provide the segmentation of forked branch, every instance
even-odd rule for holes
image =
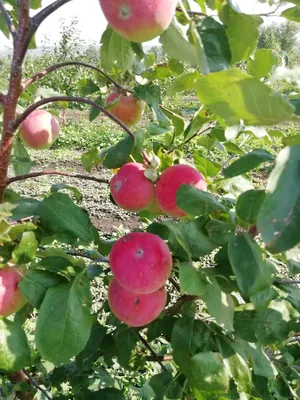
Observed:
[[[32,29],[34,29],[34,33],[44,20],[58,9],[67,3],[71,1],[72,0],[57,0],[51,4],[43,9],[37,14],[32,18]]]
[[[73,102],[86,104],[91,106],[105,114],[109,118],[117,124],[134,140],[134,135],[132,131],[121,121],[111,113],[105,108],[93,101],[82,97],[64,96],[56,96],[54,97],[46,98],[39,101],[35,103],[26,109],[12,124],[11,128],[14,132],[26,118],[35,110],[42,106],[50,103],[59,102]]]
[[[93,70],[104,76],[104,77],[112,83],[119,89],[126,92],[133,93],[133,91],[129,89],[125,88],[118,83],[105,72],[102,70],[90,64],[78,61],[68,61],[66,62],[59,63],[57,64],[49,67],[33,76],[33,77],[27,79],[23,82],[23,86],[24,90],[27,87],[31,84],[42,78],[48,74],[64,67],[71,66],[80,66],[88,68]]]
[[[0,12],[1,12],[8,27],[9,31],[13,37],[14,39],[16,35],[16,30],[15,26],[12,21],[10,16],[5,7],[4,8],[3,0],[0,0]]]

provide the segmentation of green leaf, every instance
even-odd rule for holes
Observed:
[[[118,34],[109,26],[105,31],[102,36],[101,43],[101,65],[104,70],[108,71],[116,67],[122,70],[130,70],[134,63],[134,53],[130,42],[122,37]]]
[[[210,111],[216,113],[225,120],[228,126],[239,125],[242,118],[246,126],[259,125],[272,125],[293,119],[294,108],[289,101],[285,99],[282,95],[272,92],[270,88],[257,79],[250,76],[238,69],[233,69],[209,74],[198,79],[195,89],[200,100]]]
[[[235,233],[236,228],[234,224],[218,220],[211,220],[207,223],[206,227],[208,234],[209,238],[213,241],[219,245],[221,245],[226,244]]]
[[[98,234],[97,230],[92,224],[86,211],[76,205],[66,194],[60,193],[54,193],[42,201],[35,212],[40,218],[40,228],[44,228],[53,235],[55,235],[55,240],[73,245],[86,244],[86,245],[96,241]]]
[[[50,193],[56,193],[60,191],[61,190],[70,190],[73,194],[75,198],[78,202],[82,201],[83,197],[82,193],[75,187],[73,186],[68,185],[64,183],[59,183],[52,186],[51,187],[50,191],[52,192]]]
[[[259,342],[265,345],[279,343],[287,339],[289,334],[292,330],[290,323],[293,319],[299,318],[299,315],[289,302],[282,300],[278,301],[274,300],[269,305],[267,309],[263,312],[258,314],[258,319],[256,327],[256,335]]]
[[[96,318],[95,319],[91,331],[90,337],[85,347],[76,357],[76,364],[78,369],[80,373],[82,373],[91,369],[95,361],[100,357],[101,353],[101,346],[105,336],[107,332],[107,328],[100,325]]]
[[[257,42],[259,37],[259,26],[263,23],[263,19],[258,16],[252,16],[236,12],[229,5],[225,5],[221,11],[220,18],[226,27],[226,31],[228,38],[230,46],[232,56],[231,61],[232,64],[246,59],[252,54],[256,47]],[[241,36],[244,40],[240,40]]]
[[[91,122],[93,121],[99,116],[101,112],[100,110],[95,108],[96,107],[92,107],[89,114],[89,121]],[[94,100],[96,104],[101,105],[99,106],[104,106],[104,102],[102,96],[103,95],[100,95]]]
[[[89,339],[92,325],[92,320],[90,311],[92,300],[89,280],[80,274],[73,282],[62,284],[53,288],[48,289],[39,313],[36,328],[36,345],[43,358],[57,365],[68,361],[73,357],[79,354],[85,347]]]
[[[35,308],[39,309],[48,289],[56,286],[65,280],[60,276],[50,272],[46,271],[35,270],[31,269],[24,276],[19,284],[19,287],[23,295],[29,302]]]
[[[166,399],[179,400],[181,399],[182,389],[180,385],[172,375],[170,372],[163,372],[159,374],[152,376],[149,383],[153,390],[155,394],[155,400],[162,400]]]
[[[267,197],[260,210],[258,218],[258,229],[269,250],[273,253],[279,253],[292,248],[298,244],[300,240],[300,232],[299,228],[300,218],[300,189],[299,180],[300,158],[300,144],[283,149],[278,155],[276,165],[270,176],[267,187]]]
[[[201,76],[198,71],[193,71],[195,72],[189,72],[181,76],[173,81],[171,85],[168,89],[168,95],[171,96],[176,93],[181,92],[192,90],[195,86],[197,79]]]
[[[217,175],[221,169],[222,167],[221,165],[209,159],[202,156],[200,151],[198,151],[194,153],[194,159],[196,168],[206,177],[213,177]]]
[[[192,186],[182,185],[177,192],[176,198],[177,200],[177,206],[190,215],[194,216],[198,216],[207,215],[215,211],[226,211],[225,207],[211,194],[207,192],[198,189]]]
[[[80,94],[82,94],[84,96],[92,94],[99,91],[100,89],[92,80],[87,78],[82,78],[77,84]]]
[[[227,294],[221,290],[220,286],[215,278],[207,278],[208,285],[205,293],[201,295],[201,299],[205,301],[209,314],[213,316],[218,324],[222,326],[229,331],[233,331],[234,307],[234,303],[232,298],[230,294]]]
[[[202,271],[195,268],[189,263],[179,263],[178,265],[179,269],[180,289],[182,295],[186,294],[187,295],[199,296],[204,294],[206,292],[208,284],[206,280],[206,276],[204,275]]]
[[[190,386],[196,389],[204,396],[212,397],[212,395],[218,395],[227,393],[229,386],[229,377],[227,373],[226,369],[221,357],[218,353],[208,352],[205,352],[194,355],[190,360],[187,372],[187,375]]]
[[[204,51],[200,58],[195,46],[187,41],[184,37],[179,27],[175,23],[171,23],[169,27],[160,37],[160,43],[162,44],[164,52],[170,57],[180,61],[185,62],[192,66],[198,66],[202,70],[204,70],[206,61]]]
[[[103,167],[109,169],[114,169],[119,168],[125,164],[128,160],[133,149],[134,145],[134,141],[131,137],[127,136],[116,144],[106,149],[100,151],[100,158],[102,162]]]
[[[37,247],[38,249],[38,243],[33,232],[24,232],[21,239],[20,243],[16,246],[12,254],[14,263],[17,265],[27,264],[35,258]]]
[[[137,333],[126,325],[122,324],[114,333],[115,344],[117,352],[118,360],[121,366],[125,368],[129,368],[129,364],[131,359],[132,353],[136,346],[138,341],[139,341],[139,337]]]
[[[256,375],[265,377],[270,378],[274,377],[274,371],[276,371],[267,355],[265,353],[261,344],[249,343],[241,339],[238,339],[238,343],[242,345],[243,350],[247,355],[251,362],[253,366],[254,372]],[[232,346],[233,348],[237,348],[233,343]]]
[[[178,136],[182,134],[184,130],[185,126],[185,119],[180,115],[172,110],[167,108],[163,106],[160,107],[162,111],[173,123],[174,128],[174,132],[175,136]]]
[[[231,239],[228,246],[228,253],[231,265],[237,281],[237,283],[242,292],[248,296],[252,296],[270,287],[271,283],[271,272],[269,266],[262,258],[262,252],[260,248],[248,234],[240,233]]]
[[[5,373],[12,372],[16,372],[25,367],[30,365],[30,357],[31,359],[30,350],[25,333],[21,325],[15,322],[13,322],[7,319],[0,318],[0,370]]]
[[[210,72],[216,72],[221,70],[228,69],[230,64],[231,58],[231,53],[228,40],[224,26],[211,17],[207,17],[195,26],[199,34],[202,41],[208,64]]]
[[[223,174],[225,178],[231,178],[240,175],[244,174],[256,168],[260,165],[265,162],[270,162],[275,160],[275,157],[267,151],[262,149],[258,149],[249,153],[237,160],[230,164],[227,168],[223,170]]]
[[[289,272],[293,275],[299,274],[300,272],[300,249],[297,245],[295,248],[291,249],[286,252],[287,266],[289,270]]]
[[[254,77],[259,79],[264,77],[270,73],[274,67],[280,63],[281,59],[277,51],[270,49],[259,49],[255,52],[254,56],[249,58],[247,62],[247,69],[248,73]]]
[[[142,100],[150,107],[155,111],[158,121],[162,126],[167,127],[170,125],[169,121],[159,106],[162,104],[161,97],[161,90],[160,86],[151,83],[141,86],[136,86],[134,89],[134,94],[135,98]]]
[[[232,377],[237,387],[239,393],[251,393],[252,389],[252,375],[248,365],[244,359],[238,354],[236,354],[223,361],[228,364]]]
[[[291,21],[298,22],[300,22],[300,7],[294,6],[296,7],[292,7],[285,10],[281,13],[281,17],[283,17]]]
[[[113,388],[104,388],[106,389],[101,389],[97,391],[93,392],[86,392],[86,393],[82,399],[83,400],[125,400],[125,398],[124,394],[120,390]]]
[[[32,167],[36,165],[36,163],[32,161],[25,147],[21,141],[21,140],[16,139],[14,143],[13,154],[11,160],[12,165],[13,165],[15,176],[24,175],[28,174],[30,171]]]
[[[250,190],[241,194],[238,199],[236,206],[236,214],[240,222],[244,227],[248,228],[256,224],[258,216],[259,211],[266,197],[266,194],[264,190]]]

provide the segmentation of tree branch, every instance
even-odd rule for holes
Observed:
[[[151,353],[154,360],[154,361],[158,362],[162,369],[162,370],[166,372],[167,370],[165,366],[163,365],[162,361],[158,355],[156,354],[147,341],[143,337],[139,332],[138,334],[140,339],[144,345],[150,352]]]
[[[185,10],[189,15],[194,16],[200,16],[207,17],[208,15],[208,14],[198,11]],[[176,11],[181,12],[185,13],[184,12],[184,10],[180,7],[178,7],[177,6]]]
[[[196,137],[200,136],[210,130],[214,127],[216,123],[214,122],[212,122],[208,127],[202,130],[199,130],[188,139],[184,142],[168,151],[167,154],[169,154],[178,149],[189,143],[191,141]],[[160,108],[163,108],[161,105]]]
[[[279,279],[277,281],[276,279],[273,283],[276,285],[277,284],[300,284],[300,280],[295,280],[283,279]]]
[[[40,100],[29,107],[12,123],[11,128],[12,130],[16,130],[20,125],[33,111],[42,106],[50,103],[59,102],[74,102],[86,104],[91,106],[95,108],[103,113],[117,124],[134,140],[134,135],[132,131],[121,121],[106,109],[93,101],[92,100],[80,97],[66,96],[56,96]]]
[[[109,259],[105,257],[101,254],[97,252],[97,256],[94,257],[85,253],[81,253],[70,250],[65,250],[66,254],[76,257],[79,257],[87,259],[95,262],[104,263],[109,263]],[[109,267],[105,272],[109,273],[110,271]]]
[[[183,305],[188,302],[193,302],[200,299],[198,298],[200,297],[196,296],[184,295],[177,300],[177,302],[167,309],[163,311],[162,315],[170,315],[170,316],[174,315],[179,314]]]
[[[23,86],[24,90],[27,87],[31,84],[42,78],[48,74],[57,70],[64,67],[71,66],[80,66],[84,67],[89,68],[99,73],[109,80],[111,82],[118,88],[123,91],[125,91],[129,93],[133,93],[133,91],[122,86],[109,76],[107,73],[100,69],[90,64],[78,61],[68,61],[66,62],[59,63],[57,64],[49,67],[33,76],[33,77],[27,79],[23,82]]]
[[[4,104],[5,98],[5,97],[1,92],[0,94],[0,104]]]
[[[76,174],[61,171],[51,170],[45,170],[43,171],[35,172],[24,175],[20,175],[15,177],[9,178],[7,178],[6,183],[7,186],[13,183],[29,179],[36,178],[41,176],[54,175],[65,176],[67,177],[80,179],[93,181],[99,183],[109,184],[109,181],[91,176],[88,175]]]
[[[15,26],[12,21],[9,14],[4,6],[3,1],[4,0],[0,0],[0,11],[2,14],[4,18],[10,32],[13,38],[17,37],[16,36],[16,30]]]
[[[45,389],[42,388],[34,379],[24,368],[23,371],[24,375],[25,374],[28,379],[29,383],[36,389],[42,393],[47,399],[51,400],[52,398]]]
[[[71,1],[72,0],[57,0],[51,4],[43,9],[32,18],[32,27],[31,34],[33,35],[37,29],[45,19],[53,13],[58,9],[67,3]]]

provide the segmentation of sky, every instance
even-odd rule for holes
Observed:
[[[49,45],[52,46],[55,42],[59,41],[60,36],[59,31],[61,20],[69,21],[75,16],[78,20],[78,28],[84,41],[89,42],[99,43],[102,34],[106,27],[106,22],[100,8],[98,0],[73,0],[60,8],[57,12],[50,16],[40,27],[37,34],[37,42],[38,48],[42,43],[44,38],[47,37]],[[258,0],[232,0],[232,2],[237,4],[243,12],[251,14],[256,13],[265,13],[273,9],[267,5],[259,3]],[[11,48],[11,44],[0,32],[0,50]],[[43,0],[43,7],[48,5],[54,2],[54,0]],[[274,19],[268,18],[269,21]]]

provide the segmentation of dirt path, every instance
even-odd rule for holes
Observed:
[[[109,199],[109,185],[85,180],[62,176],[43,176],[14,184],[10,187],[25,197],[32,197],[40,200],[49,193],[51,186],[58,183],[64,183],[71,186],[75,186],[83,194],[83,200],[80,206],[87,209],[93,223],[103,236],[110,236],[118,230],[123,231],[130,230],[142,226],[137,215],[126,212],[117,207]],[[83,170],[80,160],[81,153],[75,152],[46,151],[44,152],[33,152],[32,157],[37,164],[31,171],[32,172],[48,169],[53,169],[66,172],[76,173],[89,175],[89,174]],[[90,175],[103,179],[109,181],[111,177],[111,172],[107,170],[99,169],[99,171],[93,171]]]

